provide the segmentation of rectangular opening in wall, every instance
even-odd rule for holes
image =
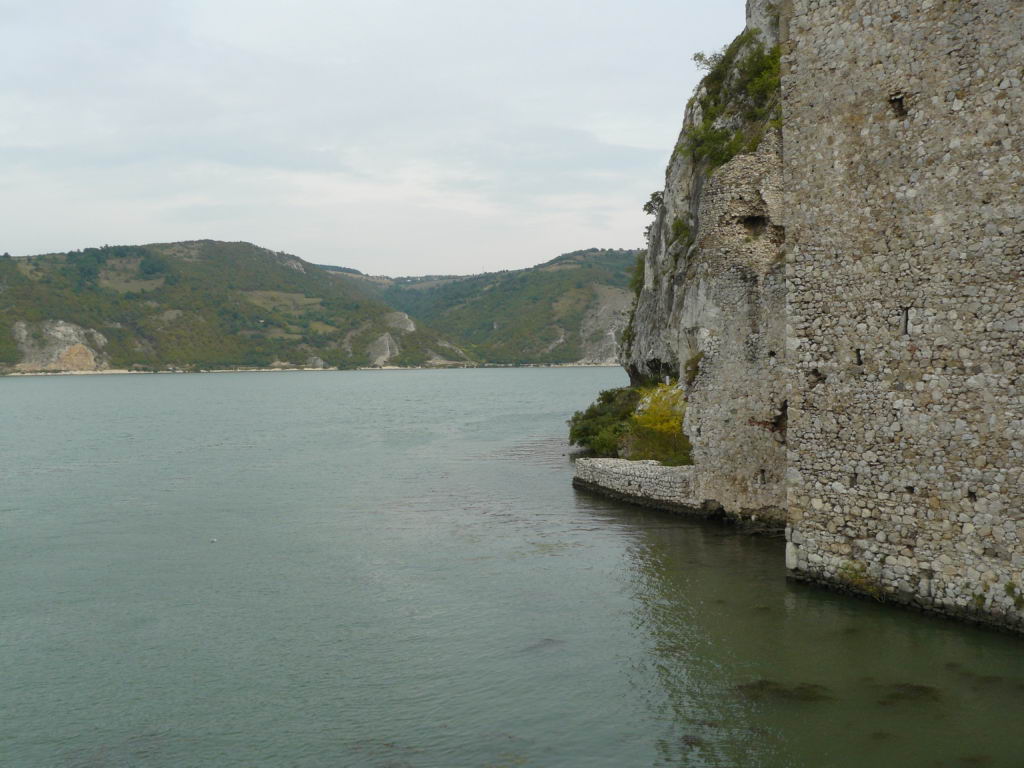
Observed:
[[[916,492],[916,488],[917,487],[908,485],[909,486],[905,486],[905,491],[909,494],[915,494]]]
[[[862,349],[856,349],[855,352],[856,361],[856,365],[861,366],[864,364],[863,351]]]
[[[788,425],[788,400],[784,400],[781,405],[772,422],[772,430],[778,437],[779,441],[785,446],[786,442]]]
[[[859,477],[858,473],[854,473],[850,475],[849,482],[849,487],[856,487],[858,483]]]
[[[894,113],[898,117],[906,117],[908,114],[905,95],[901,92],[897,92],[890,95],[889,100],[889,104]]]
[[[901,327],[901,334],[904,336],[910,336],[910,308],[907,307],[902,308]]]

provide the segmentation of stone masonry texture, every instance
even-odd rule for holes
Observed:
[[[786,341],[791,392],[788,400],[787,565],[796,576],[968,618],[1024,630],[1024,262],[1024,4],[1018,0],[842,0],[794,0],[783,13],[783,142],[788,295]]]

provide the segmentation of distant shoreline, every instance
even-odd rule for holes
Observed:
[[[346,371],[375,372],[388,371],[490,369],[543,368],[620,368],[618,363],[578,363],[544,364],[535,364],[498,364],[427,366],[370,366],[351,368],[326,367],[322,368],[297,367],[291,368],[230,368],[189,371],[177,370],[146,371],[122,369],[50,371],[20,371],[0,372],[0,378],[11,377],[95,376],[102,375],[166,375],[220,373],[238,373],[333,372]]]

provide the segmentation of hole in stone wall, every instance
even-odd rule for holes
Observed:
[[[915,494],[916,492],[916,487],[914,486],[909,485],[904,487],[907,493],[911,494]]]
[[[890,94],[889,101],[890,106],[897,117],[906,117],[908,114],[905,95],[900,92]]]
[[[976,502],[978,497],[976,492],[968,490],[967,494],[968,500],[972,502]]]
[[[772,350],[771,349],[768,353],[768,356],[771,358],[775,358],[776,356],[776,352]]]
[[[761,469],[759,472],[759,481],[761,485],[765,485],[767,482],[767,474],[765,469]]]
[[[856,473],[850,474],[849,485],[851,487],[855,487],[857,484],[860,476]]]
[[[909,316],[910,308],[906,307],[902,308],[901,331],[902,335],[908,336],[910,332]]]
[[[859,367],[864,364],[863,353],[863,349],[856,349],[856,363]]]
[[[787,430],[788,426],[788,400],[784,400],[779,410],[773,420],[773,432],[780,435],[782,444],[786,443]]]
[[[826,381],[827,377],[819,369],[815,368],[809,373],[808,379],[810,388],[813,388]]]
[[[764,216],[756,215],[743,217],[739,220],[751,237],[760,237],[767,231],[768,223],[768,219]]]

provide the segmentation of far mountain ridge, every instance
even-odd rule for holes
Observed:
[[[290,367],[441,366],[499,363],[570,363],[585,360],[587,346],[576,339],[581,329],[565,323],[563,308],[541,306],[538,314],[562,320],[552,345],[551,329],[526,323],[517,349],[500,355],[462,332],[445,310],[452,310],[431,287],[459,285],[457,305],[474,304],[473,290],[497,292],[505,298],[497,304],[515,304],[524,285],[533,302],[551,303],[560,297],[553,285],[564,281],[537,278],[554,264],[581,267],[579,290],[595,297],[616,292],[635,251],[609,262],[607,252],[594,249],[561,256],[532,268],[465,277],[375,278],[346,267],[316,265],[288,253],[261,248],[248,242],[195,241],[104,247],[23,257],[0,257],[0,372],[123,369],[145,370]],[[619,334],[625,317],[600,315],[600,301],[586,301],[595,322],[613,320]],[[587,326],[591,336],[608,335],[609,328]],[[403,307],[419,303],[429,310],[422,316]],[[596,272],[590,258],[602,259],[608,262]],[[426,315],[436,315],[444,330],[436,329]],[[508,275],[522,275],[526,281],[505,282]],[[496,328],[507,324],[507,319],[495,317]],[[614,350],[600,361],[612,362]]]
[[[592,248],[566,253],[533,267],[463,276],[435,275],[396,278],[335,273],[338,277],[361,282],[389,305],[418,319],[450,337],[459,339],[460,346],[476,358],[502,364],[591,362],[613,363],[634,297],[629,285],[638,250]]]
[[[518,272],[546,267],[557,263],[586,261],[588,257],[606,254],[625,254],[635,257],[639,251],[635,249],[604,249],[593,247],[562,254],[547,261],[528,267],[461,274],[433,274],[398,276],[378,274],[370,274],[348,266],[323,264],[315,265],[325,270],[354,276],[376,281],[392,281],[402,283],[427,282],[438,280],[458,280]]]

